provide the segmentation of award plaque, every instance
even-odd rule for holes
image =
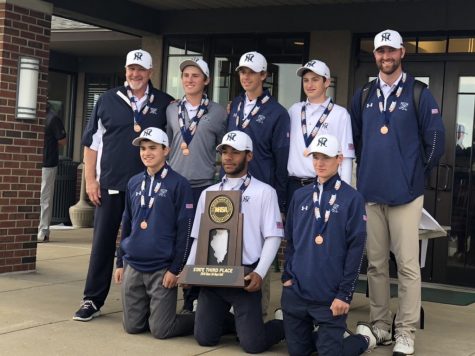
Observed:
[[[244,287],[244,268],[241,263],[242,257],[242,244],[243,216],[241,212],[241,190],[233,191],[212,191],[206,192],[205,209],[201,217],[195,264],[186,266],[180,274],[178,282],[182,284],[221,287]]]

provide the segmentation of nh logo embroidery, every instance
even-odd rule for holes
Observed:
[[[143,131],[142,136],[151,136],[152,129],[147,129]]]
[[[153,115],[157,115],[158,113],[158,108],[150,108],[150,114]]]
[[[381,34],[381,40],[382,42],[389,41],[390,41],[390,37],[391,33],[387,32],[385,32]]]
[[[254,54],[246,54],[245,59],[244,61],[247,62],[253,62]]]
[[[263,115],[259,115],[257,119],[256,120],[257,123],[262,124],[263,124],[264,120],[265,122],[266,117]]]
[[[313,61],[309,61],[307,64],[307,67],[313,67],[315,65],[316,61],[315,60],[311,60]]]
[[[250,198],[250,196],[244,196],[243,198],[243,202],[249,202]]]
[[[326,142],[327,144],[327,138],[323,137],[321,137],[318,139],[317,146],[320,146],[327,147]]]
[[[301,211],[307,211],[309,208],[309,206],[307,205],[303,206],[301,206]]]
[[[142,52],[136,52],[134,55],[134,60],[140,60],[141,62],[143,54]]]
[[[160,189],[160,190],[158,194],[158,197],[166,197],[167,193],[168,190],[164,188]]]
[[[233,141],[233,142],[235,141],[236,133],[229,133],[227,136],[226,140],[229,141]]]

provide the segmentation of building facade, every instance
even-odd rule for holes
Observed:
[[[7,8],[34,10],[43,5],[44,13],[85,23],[82,28],[53,27],[51,34],[48,69],[41,77],[48,86],[49,98],[60,105],[67,130],[70,134],[69,143],[63,154],[77,161],[81,160],[80,138],[88,116],[97,97],[105,90],[122,82],[124,78],[123,61],[128,50],[141,47],[153,53],[155,72],[153,82],[175,97],[182,96],[178,65],[186,57],[202,57],[209,63],[212,77],[208,90],[213,100],[225,104],[241,90],[234,70],[241,54],[250,50],[258,50],[266,56],[270,64],[267,85],[286,108],[302,97],[301,85],[294,71],[310,58],[318,58],[330,65],[332,76],[331,94],[339,105],[347,106],[355,89],[374,77],[377,71],[372,55],[372,41],[374,34],[387,28],[397,29],[403,36],[407,52],[402,68],[428,84],[441,108],[446,130],[446,153],[428,181],[425,196],[425,207],[441,224],[450,228],[449,237],[430,240],[422,278],[431,282],[475,287],[473,276],[475,268],[475,187],[472,143],[475,111],[475,25],[466,14],[475,12],[475,3],[459,0],[394,0],[390,1],[346,0],[336,2],[327,0],[236,1],[117,0],[111,8],[109,3],[93,1],[65,1],[12,0],[3,2]],[[7,237],[0,236],[0,272],[34,269],[34,230],[38,213],[39,181],[36,175],[32,184],[34,194],[30,199],[31,209],[26,207],[14,191],[15,157],[8,155],[9,143],[13,142],[11,125],[27,137],[40,128],[46,97],[38,96],[38,111],[40,119],[24,125],[4,116],[0,124],[0,152],[10,163],[2,165],[2,205],[0,213],[0,229]],[[30,245],[28,265],[6,256],[25,253],[22,240],[26,247]],[[4,39],[11,37],[7,15],[1,27]],[[19,222],[12,223],[16,213],[29,227],[20,232],[18,228]],[[20,31],[14,38],[28,40],[28,34]],[[1,100],[14,107],[15,103],[2,95]],[[31,144],[38,144],[42,137],[40,132],[34,140]],[[19,209],[32,211],[20,212],[14,209],[15,204]],[[41,148],[36,148],[35,155],[39,155]]]

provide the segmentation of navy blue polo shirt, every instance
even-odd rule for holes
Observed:
[[[285,232],[287,243],[285,253],[285,263],[282,278],[283,282],[292,278],[293,286],[283,288],[292,288],[303,299],[324,305],[331,305],[335,297],[349,304],[351,302],[361,265],[366,239],[366,220],[364,200],[361,194],[342,180],[336,200],[332,207],[327,226],[323,232],[323,243],[319,245],[314,241],[319,232],[314,212],[313,199],[313,184],[308,185],[297,190],[294,194],[289,206],[285,228]],[[329,200],[336,180],[341,178],[337,174],[323,184],[323,194],[321,198],[321,213],[323,218],[325,212],[325,207]]]
[[[191,246],[190,236],[194,213],[192,190],[187,180],[167,166],[168,172],[160,187],[155,199],[152,209],[147,219],[147,228],[143,230],[140,226],[142,219],[140,208],[141,185],[145,175],[147,176],[145,190],[146,198],[150,189],[151,177],[146,173],[142,172],[132,177],[127,186],[125,208],[122,220],[121,242],[116,263],[117,267],[123,267],[123,259],[136,270],[142,272],[154,272],[166,268],[175,275],[180,272],[187,259]],[[163,169],[157,172],[152,186],[155,187],[156,179],[159,179]]]
[[[126,89],[122,86],[108,91],[101,95],[96,104],[83,134],[82,144],[87,147],[92,147],[95,135],[101,136],[102,148],[98,153],[98,161],[100,159],[99,182],[102,189],[111,189],[125,191],[128,179],[144,169],[139,154],[139,147],[133,146],[131,141],[141,134],[134,131],[133,111],[128,100]],[[150,108],[140,123],[142,130],[148,127],[157,127],[165,131],[166,121],[166,108],[173,98],[169,95],[152,87],[149,81],[149,92],[154,95],[154,101],[149,104]]]
[[[285,212],[286,199],[287,175],[287,165],[289,152],[290,138],[290,118],[287,110],[272,96],[261,108],[245,129],[236,126],[237,109],[240,101],[246,98],[244,93],[233,100],[228,118],[228,131],[237,130],[243,131],[250,136],[253,142],[253,158],[249,164],[249,173],[261,181],[270,185],[276,189],[278,197],[280,210]]]

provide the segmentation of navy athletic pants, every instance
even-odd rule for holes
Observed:
[[[328,305],[315,304],[304,300],[293,291],[293,287],[283,287],[281,302],[284,318],[284,324],[285,336],[287,343],[290,356],[306,356],[311,354],[312,352],[317,351],[319,356],[354,356],[359,355],[366,351],[368,345],[366,339],[360,335],[351,335],[343,340],[343,335],[346,329],[346,323],[347,315],[334,317]],[[319,326],[317,333],[313,333],[314,325]]]
[[[109,195],[108,189],[101,189],[101,205],[95,209],[93,240],[88,272],[84,292],[84,300],[92,300],[98,309],[102,307],[109,292],[111,282],[116,246],[116,240],[124,209],[125,203],[125,192]]]

